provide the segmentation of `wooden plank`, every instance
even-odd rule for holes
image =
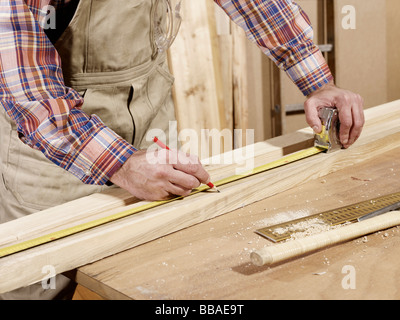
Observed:
[[[232,76],[233,68],[233,39],[231,31],[231,23],[229,18],[223,10],[219,6],[215,6],[216,26],[216,30],[218,39],[219,55],[220,60],[219,62],[221,71],[222,89],[224,97],[225,117],[226,128],[233,130],[234,129],[233,116],[233,74]],[[224,150],[225,152],[230,150]]]
[[[271,104],[272,86],[270,73],[272,64],[267,56],[253,43],[248,40],[243,29],[232,23],[233,53],[233,100],[234,128],[243,130],[242,141],[235,141],[235,147],[239,147],[247,145],[246,130],[251,129],[254,137],[253,142],[264,141],[272,137],[271,118]]]
[[[400,137],[398,122],[400,115],[400,100],[373,110],[373,117],[367,116],[368,121],[358,142],[350,149],[327,154],[321,154],[278,169],[220,187],[222,194],[203,193],[150,210],[67,238],[0,259],[0,278],[5,280],[0,283],[0,292],[4,292],[39,281],[43,278],[42,267],[46,265],[52,265],[58,273],[64,272],[135,246],[220,215],[291,188],[294,184],[298,184],[309,181],[374,157],[375,155],[397,148]],[[9,243],[12,238],[21,241],[34,235],[38,236],[38,230],[45,232],[49,218],[60,219],[60,225],[65,226],[72,220],[78,221],[88,212],[92,211],[94,196],[92,196],[1,225],[0,226],[0,243]],[[289,148],[291,144],[290,138],[285,136],[258,146],[267,146],[263,152],[255,155],[255,166],[260,159],[265,160],[271,150],[268,146],[272,146],[274,155],[278,149],[283,153],[283,147],[278,143],[284,141]],[[209,169],[214,180],[233,175],[239,165],[227,165],[227,170],[222,166],[216,166],[216,171]],[[99,214],[118,212],[140,205],[140,202],[131,201],[131,204],[110,210],[100,211]],[[301,132],[303,142],[310,141],[310,136]]]
[[[221,130],[226,127],[221,75],[217,39],[214,10],[213,3],[205,0],[183,2],[181,8],[183,20],[178,36],[169,51],[169,64],[171,71],[175,78],[173,92],[179,133],[184,129],[194,130],[198,137],[207,138],[207,130],[215,129]],[[189,150],[194,154],[201,156],[200,150]]]
[[[270,76],[270,61],[255,44],[250,43],[241,28],[232,23],[222,9],[211,2],[201,0],[200,5],[183,3],[183,15],[184,19],[181,30],[169,53],[170,67],[176,79],[174,89],[174,97],[179,130],[188,129],[195,130],[198,136],[206,141],[210,138],[204,129],[230,130],[230,137],[234,140],[233,129],[242,129],[242,140],[222,146],[220,152],[225,152],[246,145],[248,141],[255,142],[263,141],[272,137],[271,121]],[[246,129],[253,130],[255,135],[246,140]],[[201,158],[204,156],[198,150],[194,150]]]
[[[90,290],[80,285],[78,285],[73,296],[73,299],[71,300],[105,300],[104,298]]]
[[[104,297],[117,300],[122,294],[132,299],[151,299],[184,300],[188,299],[227,300],[337,299],[397,299],[400,282],[398,271],[400,236],[400,227],[385,231],[310,254],[294,260],[268,267],[256,267],[250,263],[250,252],[271,243],[254,233],[256,229],[352,204],[361,200],[373,199],[377,196],[398,192],[398,177],[400,173],[400,149],[398,148],[375,158],[303,184],[295,186],[291,189],[219,217],[78,269],[77,278],[78,283],[83,283],[93,290],[109,288]],[[340,284],[350,274],[341,272],[345,266],[354,267],[356,289],[344,289]]]

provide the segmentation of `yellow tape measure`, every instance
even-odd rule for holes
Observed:
[[[57,240],[84,231],[133,215],[162,205],[183,198],[181,197],[177,197],[170,200],[160,201],[156,201],[106,217],[72,227],[29,240],[10,246],[4,248],[0,248],[0,258]],[[238,175],[231,176],[214,182],[215,187],[221,186],[231,182],[235,181],[263,172],[312,156],[325,151],[326,149],[317,147],[313,147],[289,155],[264,165],[255,168]],[[205,185],[193,190],[192,195],[193,195],[209,189],[209,187]]]

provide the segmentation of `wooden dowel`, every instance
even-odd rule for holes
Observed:
[[[252,263],[258,266],[269,265],[284,261],[288,259],[297,257],[325,247],[347,241],[372,233],[400,225],[400,211],[394,211],[363,221],[343,226],[339,228],[318,234],[266,247],[257,251],[252,252],[250,256]]]

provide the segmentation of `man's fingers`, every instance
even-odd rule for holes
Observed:
[[[358,139],[362,132],[363,127],[365,123],[365,120],[363,106],[363,100],[361,96],[357,95],[353,98],[355,99],[352,111],[353,119],[353,125],[351,131],[350,130],[349,140],[348,144],[351,145],[352,144]]]
[[[173,149],[171,150],[160,150],[157,156],[159,164],[163,164],[165,166],[158,166],[156,169],[157,178],[168,181],[174,185],[180,186],[184,190],[191,190],[200,186],[201,183],[208,183],[210,178],[210,177],[196,156],[190,155]],[[182,195],[179,192],[178,195]]]
[[[343,102],[338,102],[337,107],[339,111],[340,129],[339,136],[341,143],[346,147],[349,141],[350,131],[353,125],[352,108],[348,106],[347,102],[341,103]]]
[[[167,166],[162,168],[165,172],[165,177],[164,175],[165,180],[166,180],[173,185],[177,186],[181,189],[186,191],[194,189],[200,186],[201,183],[197,177],[189,173],[183,172],[185,171],[175,169],[175,166],[171,167],[172,166]],[[179,192],[178,195],[182,195]]]
[[[170,194],[176,196],[180,196],[184,197],[190,195],[191,191],[192,193],[193,188],[189,189],[186,188],[179,185],[176,185],[171,183],[168,187],[167,189]]]
[[[318,114],[318,108],[317,101],[311,98],[304,103],[304,107],[306,116],[306,120],[309,126],[313,129],[316,134],[320,133],[322,129],[321,121]]]
[[[340,129],[340,140],[344,147],[348,147],[356,141],[360,135],[364,124],[364,118],[362,98],[356,94],[350,93],[343,96],[337,103],[337,107],[339,111]]]
[[[196,156],[184,154],[185,153],[180,152],[178,156],[178,161],[173,165],[174,169],[181,171],[185,173],[190,176],[194,177],[200,182],[206,184],[210,181],[210,177],[207,171],[205,170],[200,161]]]
[[[200,186],[201,182],[209,178],[208,174],[197,159],[182,155],[182,158],[177,156],[174,152],[168,150],[146,151],[142,150],[134,153],[124,164],[109,180],[124,189],[125,189],[135,196],[140,199],[151,201],[169,199],[173,196],[186,196],[190,194],[192,190]]]
[[[336,106],[339,112],[340,129],[339,138],[344,147],[347,148],[351,146],[358,138],[361,134],[364,122],[363,100],[361,96],[352,92],[338,88],[332,83],[323,87],[311,94],[304,104],[304,108],[306,113],[306,119],[308,124],[313,128],[316,133],[320,133],[321,129],[321,120],[319,119],[318,112],[320,108]]]

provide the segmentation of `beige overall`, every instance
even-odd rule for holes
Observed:
[[[66,85],[75,89],[84,96],[83,110],[89,114],[96,114],[112,129],[137,148],[146,148],[152,143],[144,138],[147,131],[154,128],[159,128],[168,134],[169,121],[175,120],[171,91],[173,79],[167,68],[165,56],[158,55],[153,36],[152,12],[156,0],[81,0],[70,24],[55,45],[61,57]],[[6,116],[5,111],[1,109],[0,120],[0,223],[2,223],[100,191],[108,187],[92,186],[86,185],[69,173],[53,164],[40,153],[23,144],[18,138],[15,124]],[[40,293],[46,298],[56,295],[57,291],[44,293],[39,284],[36,289],[30,288],[33,299]]]

